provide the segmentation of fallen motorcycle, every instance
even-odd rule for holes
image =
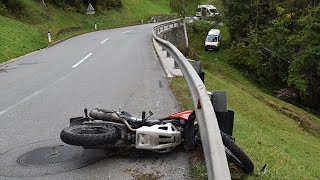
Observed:
[[[150,110],[148,118],[146,116],[146,112],[142,112],[142,118],[137,118],[125,111],[115,111],[95,108],[88,114],[87,108],[84,110],[85,116],[72,118],[70,120],[70,125],[62,130],[60,134],[61,141],[71,145],[82,146],[87,149],[98,148],[115,148],[134,147],[138,149],[150,150],[159,153],[164,153],[172,151],[177,146],[183,143],[185,150],[188,151],[194,150],[196,139],[200,139],[194,111],[187,111],[170,114],[164,118],[156,119],[149,119],[153,114]],[[225,133],[221,131],[221,136],[225,147],[225,151],[228,158],[248,173],[252,172],[254,167],[252,162],[242,150],[234,143],[234,139]]]

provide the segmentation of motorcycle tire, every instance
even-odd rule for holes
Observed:
[[[246,155],[242,149],[226,134],[222,132],[221,131],[221,135],[223,143],[224,144],[226,153],[228,160],[234,163],[239,167],[246,173],[250,173],[253,172],[254,168],[254,165],[250,158]]]
[[[70,126],[65,128],[61,131],[60,136],[61,140],[67,144],[79,146],[100,146],[107,145],[115,143],[118,139],[120,139],[121,134],[117,128],[111,125],[73,125],[75,126]]]

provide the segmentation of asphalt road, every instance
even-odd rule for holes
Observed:
[[[95,32],[82,35],[60,43],[50,48],[44,49],[18,59],[13,62],[0,67],[0,159],[8,157],[8,152],[15,154],[24,153],[21,147],[33,145],[30,150],[46,146],[46,142],[52,140],[59,141],[59,132],[69,124],[69,117],[82,116],[84,107],[91,109],[96,107],[116,110],[120,107],[124,110],[128,111],[137,116],[141,116],[141,110],[152,111],[155,117],[159,117],[180,110],[169,88],[168,83],[162,68],[155,54],[151,41],[151,31],[153,24],[142,25]],[[27,174],[17,175],[14,171],[3,173],[0,169],[0,179],[131,179],[188,179],[188,155],[178,148],[173,152],[161,155],[150,153],[132,151],[125,153],[116,153],[112,156],[85,167],[65,172],[31,177]],[[7,166],[0,160],[0,167]],[[12,161],[16,161],[14,155]]]

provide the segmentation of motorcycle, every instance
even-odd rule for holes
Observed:
[[[194,111],[186,111],[170,114],[163,118],[155,119],[149,119],[153,114],[150,110],[148,118],[146,116],[146,112],[142,112],[142,117],[138,118],[125,111],[117,111],[95,108],[88,114],[88,109],[84,109],[85,117],[76,117],[70,119],[70,125],[62,130],[60,134],[61,140],[67,144],[79,146],[82,146],[87,149],[100,148],[121,148],[134,147],[138,149],[150,150],[159,153],[166,153],[171,151],[178,145],[182,144],[187,152],[192,151],[195,147],[197,142],[201,143],[201,139],[198,126],[195,120],[196,118]],[[252,161],[249,158],[235,143],[233,137],[221,131],[221,136],[225,147],[225,151],[228,159],[237,165],[247,173],[251,173],[254,168]]]

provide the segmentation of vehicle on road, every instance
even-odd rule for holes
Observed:
[[[215,17],[220,15],[219,11],[217,10],[215,6],[211,5],[198,5],[196,11],[196,17],[202,18],[205,17]]]
[[[145,112],[142,112],[142,117],[138,118],[125,111],[117,111],[95,108],[88,114],[87,108],[84,110],[85,116],[72,118],[70,120],[70,125],[62,130],[60,134],[61,141],[71,145],[82,146],[87,149],[93,149],[102,148],[106,149],[111,148],[125,148],[134,147],[138,149],[150,150],[159,153],[164,153],[169,152],[182,143],[187,152],[193,150],[197,141],[201,140],[198,126],[195,120],[196,119],[194,111],[186,111],[170,114],[163,118],[155,119],[149,119],[153,114],[150,110],[147,118]],[[254,167],[252,162],[242,150],[234,143],[234,139],[232,137],[221,131],[222,140],[225,146],[225,151],[228,158],[248,173],[252,172]]]
[[[206,51],[209,50],[218,50],[221,44],[222,38],[220,32],[220,30],[218,29],[211,29],[208,33],[207,37],[206,37],[204,45],[205,45],[205,49]]]

